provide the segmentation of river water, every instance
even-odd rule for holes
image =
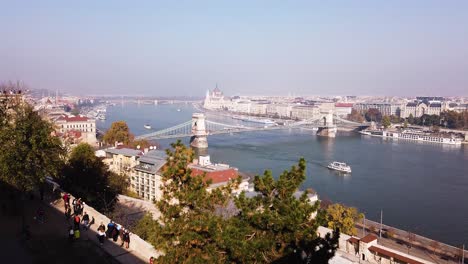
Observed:
[[[334,139],[318,137],[310,130],[295,130],[251,132],[229,135],[217,135],[208,137],[209,146],[208,151],[212,161],[226,163],[236,167],[245,172],[261,173],[268,168],[276,176],[296,163],[301,156],[307,160],[307,178],[302,187],[315,189],[320,197],[359,208],[370,219],[379,221],[382,209],[384,223],[457,246],[468,243],[468,146],[457,147],[446,145],[387,140],[350,133],[341,133]],[[147,123],[152,126],[152,132],[188,121],[196,110],[190,105],[147,105],[128,104],[108,107],[106,121],[97,121],[97,127],[102,130],[108,129],[113,121],[125,120],[134,134],[139,135],[150,132],[142,127]],[[325,165],[334,160],[348,163],[353,169],[352,175],[344,176],[327,169]],[[208,119],[225,123],[241,122],[229,118],[209,115]],[[163,149],[176,139],[159,141]],[[188,143],[187,137],[183,142]]]

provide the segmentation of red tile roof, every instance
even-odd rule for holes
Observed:
[[[203,173],[206,173],[205,180],[211,179],[213,184],[230,181],[228,180],[233,179],[239,177],[236,169],[232,168],[224,169],[226,170],[206,171],[195,167],[191,167],[192,172],[191,175],[194,176],[203,175]]]
[[[365,243],[368,243],[373,241],[376,240],[377,240],[377,236],[373,235],[374,234],[369,234],[364,237],[359,240],[363,242]]]
[[[354,244],[358,244],[359,243],[359,239],[358,239],[354,237],[350,237],[347,241],[348,241]]]
[[[398,254],[378,247],[372,246],[368,248],[369,250],[377,253],[381,255],[386,256],[390,258],[396,259],[409,264],[425,264],[423,263],[418,261],[404,256]]]
[[[353,107],[353,103],[335,103],[335,107]]]
[[[59,117],[58,120],[63,120],[67,122],[77,122],[88,121],[88,118],[85,116],[80,116],[82,115],[76,116],[71,116],[63,115]]]

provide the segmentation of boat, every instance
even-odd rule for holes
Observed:
[[[177,109],[178,112],[182,111],[180,110],[182,109]]]
[[[367,130],[359,132],[364,135],[367,135],[380,137],[394,139],[399,139],[415,141],[454,145],[461,145],[463,140],[459,137],[457,137],[452,133],[437,133],[425,131],[421,131],[412,129],[404,129],[406,130],[398,131],[372,130]]]
[[[351,167],[345,163],[341,162],[333,161],[327,167],[327,168],[338,171],[347,173],[351,173]]]
[[[151,126],[149,124],[145,124],[144,127],[146,129],[151,129]]]

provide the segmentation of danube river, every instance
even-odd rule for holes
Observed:
[[[468,244],[468,146],[457,147],[437,144],[385,140],[380,138],[373,138],[352,133],[338,135],[334,140],[315,136],[312,131],[286,130],[281,131],[253,132],[212,136],[208,137],[209,147],[208,152],[214,162],[227,163],[245,172],[262,173],[266,169],[272,170],[275,176],[296,163],[301,156],[307,160],[307,178],[302,188],[312,188],[317,191],[320,197],[357,207],[370,219],[379,221],[382,208],[384,223],[454,245]],[[97,127],[102,130],[107,129],[113,121],[122,120],[127,122],[132,132],[137,135],[150,132],[143,128],[143,124],[150,124],[154,131],[182,123],[191,119],[191,114],[196,111],[191,105],[147,105],[128,104],[108,107],[106,121],[97,121]],[[333,160],[346,162],[352,167],[353,173],[348,176],[343,176],[327,169],[326,165]],[[207,116],[210,119],[227,123],[236,121],[226,117]],[[161,146],[166,149],[174,139],[160,141]],[[188,144],[188,138],[183,140]]]

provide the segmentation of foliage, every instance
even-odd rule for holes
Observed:
[[[42,184],[47,176],[56,176],[60,170],[62,165],[65,152],[61,144],[60,140],[52,135],[54,130],[52,124],[45,120],[27,104],[22,104],[6,107],[3,101],[0,120],[1,124],[0,133],[0,175],[1,179],[10,184],[23,191],[31,191]]]
[[[337,203],[328,207],[326,211],[326,224],[329,228],[333,229],[338,228],[343,233],[350,235],[357,235],[357,230],[355,227],[355,223],[364,217],[363,213],[359,213],[357,209],[353,207],[347,207],[341,204]]]
[[[365,114],[365,118],[368,122],[373,121],[377,122],[381,122],[382,118],[382,114],[381,113],[378,109],[374,108],[371,108],[367,110]]]
[[[385,233],[385,237],[390,238],[395,238],[395,231],[392,229],[388,229]]]
[[[468,111],[465,111],[460,113],[453,111],[448,111],[441,113],[441,118],[442,122],[441,122],[445,127],[453,129],[468,129]]]
[[[385,127],[383,128],[387,128],[391,126],[391,121],[389,116],[384,116],[382,119],[382,125]]]
[[[105,143],[113,145],[116,142],[121,142],[127,145],[134,140],[134,135],[130,133],[129,127],[128,126],[125,121],[115,121],[117,122],[113,122],[111,126],[105,134],[103,139]]]
[[[151,146],[151,144],[148,140],[142,139],[138,140],[134,140],[131,142],[131,146],[135,148],[137,148],[139,145],[139,149],[143,149],[147,148]]]
[[[158,259],[158,263],[177,263],[181,262],[196,263],[219,263],[224,262],[225,256],[222,249],[215,240],[225,226],[225,220],[220,216],[214,214],[216,207],[225,205],[228,201],[231,191],[231,185],[215,189],[210,192],[206,189],[210,183],[205,181],[203,175],[192,176],[188,164],[192,162],[194,155],[193,151],[178,141],[172,144],[172,150],[167,150],[167,163],[164,168],[162,179],[165,183],[162,188],[163,195],[161,200],[157,202],[157,206],[161,213],[160,220],[161,225],[160,229],[151,240],[157,248],[163,251],[165,255]]]
[[[161,215],[157,222],[148,214],[136,225],[134,232],[153,244],[157,249],[165,253],[157,261],[161,263],[289,263],[304,259],[300,257],[306,256],[306,261],[314,263],[325,263],[335,254],[339,236],[338,230],[324,238],[318,238],[316,232],[318,223],[311,215],[318,210],[319,203],[309,204],[307,191],[297,198],[294,193],[305,179],[305,160],[301,159],[298,166],[293,166],[290,171],[285,171],[277,180],[273,179],[271,172],[266,171],[264,175],[254,177],[255,189],[260,195],[249,199],[244,193],[237,198],[231,197],[231,191],[239,182],[234,181],[227,185],[210,191],[205,190],[209,185],[202,176],[192,176],[188,164],[193,160],[193,151],[179,142],[171,145],[172,149],[167,151],[168,156],[163,175],[162,199],[156,203]],[[221,214],[218,209],[228,207],[233,198],[238,211],[228,216]]]
[[[348,114],[347,118],[348,120],[360,123],[364,122],[365,120],[364,116],[358,111],[356,109],[352,109],[351,113],[349,114]]]
[[[270,171],[266,171],[263,176],[256,176],[254,180],[255,189],[260,195],[249,199],[243,194],[234,200],[241,213],[237,221],[249,236],[250,240],[244,241],[231,241],[230,247],[234,257],[234,262],[271,262],[290,255],[294,252],[308,252],[309,248],[304,247],[317,242],[316,230],[319,224],[310,216],[317,211],[320,203],[310,204],[307,190],[297,199],[295,193],[305,179],[306,163],[302,157],[298,165],[293,167],[288,171],[284,171],[276,181]]]
[[[121,176],[109,171],[107,166],[96,156],[93,149],[89,144],[81,143],[73,149],[66,165],[63,171],[63,176],[60,180],[63,187],[71,192],[77,197],[81,197],[85,201],[100,211],[108,212],[112,211],[113,205],[115,204],[117,195],[124,188],[119,184],[124,184],[125,180]]]
[[[406,120],[405,119],[403,127],[406,128],[408,127],[408,121]]]

